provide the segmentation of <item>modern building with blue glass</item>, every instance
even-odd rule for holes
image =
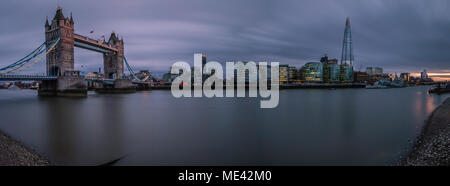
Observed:
[[[324,83],[339,83],[340,81],[340,67],[337,63],[327,62],[329,63],[324,63],[323,71]]]
[[[319,62],[307,62],[301,69],[301,73],[302,79],[304,82],[315,83],[321,83],[323,80],[323,64]]]
[[[346,27],[345,27],[343,43],[340,70],[340,78],[341,82],[353,82],[353,68],[354,58],[352,44],[352,40],[350,22],[349,18],[347,16],[346,23]]]

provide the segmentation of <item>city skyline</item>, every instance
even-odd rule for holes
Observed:
[[[431,73],[450,73],[450,69],[446,49],[450,48],[444,38],[433,36],[429,33],[439,33],[446,30],[445,23],[449,22],[442,18],[449,13],[444,10],[446,1],[418,2],[404,2],[400,3],[376,1],[362,3],[353,1],[337,2],[328,1],[314,2],[271,2],[256,6],[256,2],[232,2],[222,6],[218,3],[210,3],[203,1],[163,3],[160,1],[128,3],[121,13],[108,13],[122,5],[118,2],[114,3],[83,2],[83,7],[74,2],[66,1],[59,3],[67,16],[72,11],[76,24],[76,32],[98,39],[114,30],[123,37],[126,44],[125,53],[130,62],[139,69],[148,69],[152,71],[166,71],[175,61],[184,60],[190,62],[192,53],[203,52],[209,56],[208,60],[225,61],[278,61],[282,64],[290,64],[299,67],[310,61],[318,61],[325,52],[331,57],[340,57],[343,25],[343,21],[347,16],[352,20],[355,61],[354,68],[374,66],[380,66],[390,73],[410,72],[417,73],[425,69]],[[51,18],[58,2],[53,1],[45,1],[38,4],[30,2],[25,5],[15,2],[3,2],[1,7],[16,10],[2,16],[1,23],[8,26],[0,30],[0,37],[2,48],[0,66],[4,66],[26,53],[45,38],[42,33],[46,15]],[[96,72],[101,65],[101,56],[79,49],[75,49],[76,69]],[[227,10],[243,10],[253,7],[252,11],[243,11],[230,15]],[[86,14],[86,9],[100,7],[102,11],[90,11]],[[429,6],[433,11],[422,11],[421,5]],[[187,5],[185,9],[176,9],[173,5]],[[288,8],[282,15],[278,11],[282,8]],[[314,18],[305,15],[312,11]],[[45,63],[40,63],[43,73]],[[352,4],[362,5],[362,9]],[[293,13],[297,8],[301,13]],[[418,29],[412,29],[414,24]]]

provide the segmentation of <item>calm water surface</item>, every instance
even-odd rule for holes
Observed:
[[[62,98],[40,98],[34,90],[0,90],[0,129],[44,155],[56,164],[73,165],[98,165],[120,157],[124,157],[117,165],[387,165],[395,163],[421,130],[425,120],[435,107],[445,100],[449,95],[431,95],[427,93],[428,85],[407,88],[378,90],[356,89],[318,90],[309,89],[297,90],[280,90],[280,105],[274,109],[259,109],[260,98],[192,98],[174,99],[169,91],[147,91],[134,94],[104,95],[89,93],[89,97],[84,99]]]

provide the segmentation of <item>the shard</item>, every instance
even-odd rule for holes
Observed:
[[[346,65],[353,66],[354,59],[352,45],[352,39],[351,32],[350,21],[348,17],[347,17],[346,21],[346,25],[344,33],[343,45],[342,50],[341,63],[342,65]]]

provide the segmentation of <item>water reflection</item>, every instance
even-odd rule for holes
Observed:
[[[64,100],[60,99],[44,98],[38,98],[43,103],[42,106],[46,111],[46,116],[42,117],[45,121],[46,127],[48,131],[47,135],[48,153],[53,161],[60,162],[72,162],[76,160],[77,154],[76,144],[77,134],[77,130],[76,123],[78,123],[77,118],[73,116],[76,112],[73,108],[74,105],[69,106],[65,105]]]
[[[251,98],[202,98],[176,99],[171,96],[170,91],[157,91],[139,92],[135,94],[101,95],[90,93],[88,99],[48,98],[38,98],[34,91],[24,91],[19,94],[8,91],[0,91],[0,116],[5,122],[0,122],[0,129],[29,145],[46,155],[56,164],[81,165],[99,165],[126,155],[118,164],[123,165],[343,165],[369,165],[390,164],[396,160],[401,152],[418,133],[429,113],[450,95],[428,95],[426,85],[408,88],[375,90],[356,89],[318,90],[309,89],[280,91],[280,105],[274,109],[259,109],[259,99]]]
[[[126,155],[123,150],[123,147],[126,140],[124,136],[124,132],[127,128],[123,126],[128,122],[123,119],[127,118],[122,114],[128,113],[123,109],[127,109],[126,105],[126,100],[121,96],[115,96],[108,99],[101,99],[102,104],[102,108],[98,109],[102,116],[102,119],[99,121],[97,121],[100,126],[100,130],[104,130],[103,134],[104,134],[102,141],[106,142],[104,146],[106,152],[110,152],[110,156],[105,157],[107,158],[115,157],[114,159],[120,158]]]
[[[118,158],[124,156],[123,149],[124,137],[123,133],[125,129],[122,127],[126,123],[124,113],[123,97],[118,96],[116,97],[103,97],[99,99],[94,97],[88,101],[85,99],[59,98],[38,98],[40,104],[45,111],[46,116],[40,117],[45,120],[42,123],[46,125],[47,131],[48,156],[57,164],[71,164],[75,165],[82,164],[98,164],[105,163]],[[109,153],[91,153],[100,151]]]

